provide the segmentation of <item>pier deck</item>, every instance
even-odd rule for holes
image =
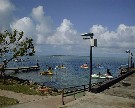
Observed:
[[[38,66],[31,66],[27,67],[17,67],[13,68],[15,67],[11,68],[5,68],[5,70],[11,70],[16,72],[23,71],[30,71],[39,70],[41,68]]]

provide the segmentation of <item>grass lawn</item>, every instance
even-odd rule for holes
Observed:
[[[13,82],[15,83],[6,81],[6,84],[3,84],[3,81],[0,80],[0,88],[1,90],[5,90],[14,91],[14,92],[26,94],[31,95],[41,95],[41,93],[40,93],[34,89],[35,87],[36,89],[37,85],[31,85],[33,86],[28,85],[24,85],[20,84]]]
[[[21,93],[29,95],[38,95],[45,96],[49,94],[50,93],[42,93],[37,90],[37,89],[39,85],[32,84],[32,85],[24,83],[20,83],[14,80],[10,81],[12,80],[6,80],[6,82],[4,85],[2,79],[0,79],[0,89],[3,90],[13,91],[14,92]],[[1,96],[0,97],[0,107],[7,106],[8,105],[12,105],[18,103],[18,100],[14,99]],[[53,92],[55,93],[50,94],[54,96],[58,95],[58,93]]]
[[[37,86],[38,85],[31,85],[33,86],[28,85],[22,85],[15,82],[11,82],[7,81],[6,82],[4,85],[3,82],[0,78],[0,88],[1,90],[5,90],[14,91],[14,92],[26,94],[31,95],[44,95],[34,89],[31,88],[34,87],[33,88]],[[0,96],[0,107],[2,107],[10,105],[17,104],[19,101],[15,99],[2,96]]]
[[[8,106],[11,105],[19,103],[18,102],[18,100],[12,98],[8,98],[3,96],[0,96],[0,107]]]

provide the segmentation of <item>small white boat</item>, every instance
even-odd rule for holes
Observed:
[[[94,78],[106,79],[109,78],[107,79],[112,79],[113,77],[114,76],[105,75],[93,74],[92,73],[91,77]]]

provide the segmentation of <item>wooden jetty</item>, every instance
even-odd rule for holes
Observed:
[[[20,71],[31,71],[40,70],[40,67],[38,66],[30,66],[28,67],[22,67],[10,68],[5,68],[5,70],[11,70],[15,72],[16,73]]]

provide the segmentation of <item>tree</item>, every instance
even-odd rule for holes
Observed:
[[[6,30],[4,33],[0,33],[0,57],[2,57],[7,54],[10,54],[11,56],[11,58],[7,60],[7,59],[3,61],[4,65],[5,68],[7,66],[7,62],[8,64],[12,59],[22,56],[31,56],[35,54],[34,44],[33,43],[33,39],[29,38],[25,37],[27,38],[24,37],[24,33],[23,31],[19,32],[20,31],[15,30],[11,33]],[[6,70],[4,70],[3,75],[5,71]]]

